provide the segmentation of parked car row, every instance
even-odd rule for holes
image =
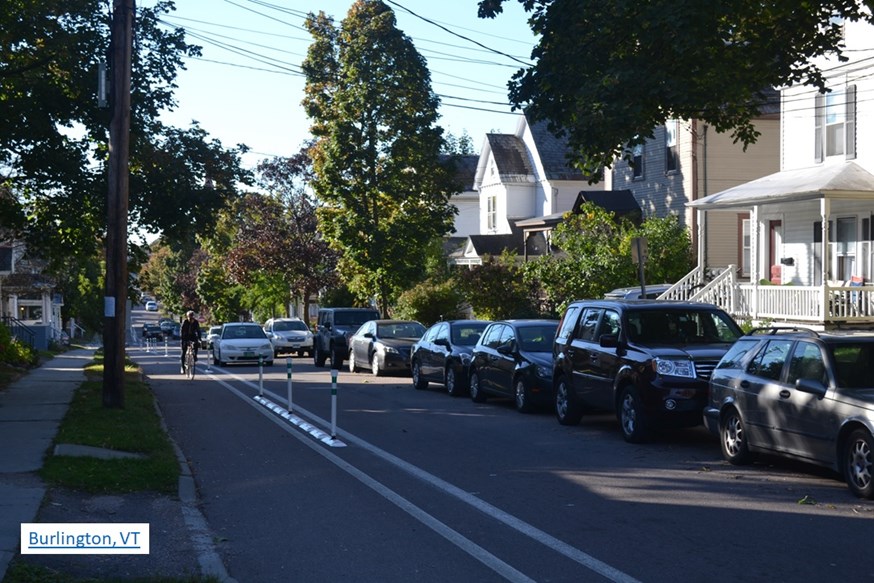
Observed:
[[[822,333],[796,328],[766,328],[744,335],[737,323],[724,311],[710,304],[639,300],[580,300],[569,305],[560,321],[534,320],[438,322],[411,346],[410,363],[413,387],[424,390],[430,382],[443,383],[451,396],[468,392],[473,401],[481,402],[490,396],[510,397],[519,411],[526,412],[543,403],[551,404],[559,424],[577,424],[586,410],[615,412],[623,437],[632,444],[650,440],[661,429],[705,425],[718,438],[725,460],[735,464],[750,463],[757,453],[777,454],[828,467],[840,473],[855,496],[874,498],[874,334]]]

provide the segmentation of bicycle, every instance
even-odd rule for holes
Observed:
[[[195,359],[194,348],[193,343],[189,343],[186,348],[184,363],[185,374],[190,381],[194,379],[196,370],[195,365]]]

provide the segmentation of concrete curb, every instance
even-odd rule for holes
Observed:
[[[214,577],[223,583],[237,583],[228,573],[222,560],[214,544],[215,537],[210,530],[207,522],[198,506],[198,498],[196,486],[191,469],[183,452],[170,434],[160,407],[155,400],[155,407],[161,426],[171,443],[179,463],[180,471],[178,486],[178,496],[182,504],[182,511],[184,520],[189,530],[191,540],[197,554],[197,559],[204,576]]]

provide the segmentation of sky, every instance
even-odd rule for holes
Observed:
[[[167,26],[186,28],[188,42],[202,47],[202,57],[185,59],[186,69],[177,77],[177,109],[162,116],[165,122],[185,129],[196,119],[211,138],[220,140],[226,148],[245,143],[252,151],[243,158],[243,166],[251,168],[264,158],[294,155],[309,136],[310,123],[301,105],[305,82],[300,66],[313,39],[303,26],[306,13],[323,11],[339,25],[354,2],[347,0],[175,0],[176,10],[163,18]],[[513,73],[529,62],[535,38],[527,24],[527,15],[516,0],[505,1],[503,14],[494,19],[477,18],[477,0],[383,0],[395,11],[398,28],[410,37],[429,65],[433,90],[441,97],[439,125],[457,137],[466,131],[473,139],[474,149],[479,152],[486,132],[513,133],[518,122],[518,113],[511,113],[506,86]],[[140,0],[139,6],[153,6],[157,0]]]

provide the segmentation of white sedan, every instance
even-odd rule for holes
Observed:
[[[218,338],[214,340],[212,351],[213,364],[221,366],[226,364],[249,363],[256,363],[263,362],[265,366],[272,366],[274,357],[273,348],[269,340],[261,327],[255,323],[250,322],[224,323]]]

